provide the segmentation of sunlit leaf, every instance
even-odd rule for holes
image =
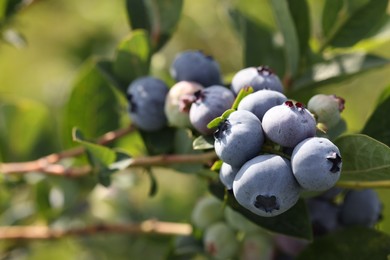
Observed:
[[[96,138],[109,131],[118,129],[120,125],[121,107],[113,88],[108,83],[106,79],[96,67],[94,61],[88,60],[79,73],[73,84],[73,88],[69,100],[65,107],[64,124],[64,140],[67,147],[74,144],[71,137],[72,129],[75,127],[79,128],[86,138]]]
[[[115,75],[119,80],[122,86],[126,87],[121,90],[125,92],[128,85],[134,80],[139,77],[148,75],[151,56],[151,48],[148,36],[146,31],[142,30],[137,30],[132,32],[118,45],[116,52],[116,57],[112,65],[112,70]]]
[[[295,28],[293,19],[289,11],[288,2],[287,0],[270,0],[275,19],[279,30],[283,36],[284,42],[284,48],[286,64],[286,74],[291,77],[295,75],[298,71],[300,52],[298,39],[297,32]]]
[[[198,136],[193,142],[193,149],[196,150],[201,150],[210,149],[214,148],[214,137],[212,136]]]
[[[358,1],[348,0],[344,1],[332,0],[327,0],[323,12],[323,23],[322,21],[323,28],[326,38],[323,47],[330,45],[338,47],[346,47],[351,46],[366,37],[374,29],[378,29],[378,24],[382,23],[385,16],[388,3],[388,0],[362,0]]]
[[[334,141],[340,150],[342,161],[342,169],[340,181],[371,181],[390,180],[390,148],[384,144],[366,135],[359,134],[343,135]]]
[[[308,87],[317,87],[336,82],[339,82],[360,74],[369,70],[381,67],[385,65],[389,64],[389,60],[378,56],[356,52],[354,53],[342,54],[323,62],[315,64],[305,73],[294,81],[293,90],[299,90]]]

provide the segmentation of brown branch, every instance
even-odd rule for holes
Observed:
[[[184,163],[189,164],[200,164],[212,162],[216,157],[215,151],[210,152],[198,154],[168,155],[148,156],[132,158],[128,168],[144,167],[153,166],[166,166],[174,164]],[[23,168],[18,166],[18,163],[6,164],[0,165],[0,172],[4,174],[25,174],[34,171],[38,171],[50,175],[59,176],[70,177],[74,178],[81,177],[88,175],[93,169],[89,166],[66,168],[65,166],[57,164],[52,164],[42,167],[38,170],[32,169],[27,167]],[[25,167],[25,163],[20,163],[24,165]]]
[[[41,239],[56,239],[68,236],[80,236],[93,235],[103,233],[105,234],[110,233],[133,234],[147,234],[170,235],[190,235],[192,232],[192,226],[189,224],[183,223],[163,222],[155,220],[147,220],[139,223],[127,224],[104,224],[78,228],[69,229],[65,230],[61,229],[56,229],[45,226],[14,226],[0,227],[0,240],[13,239],[32,239],[36,240]]]
[[[79,146],[57,153],[55,153],[45,156],[33,161],[21,162],[4,163],[0,163],[0,173],[8,174],[13,173],[23,173],[35,171],[38,172],[49,172],[55,175],[73,175],[71,174],[78,175],[81,170],[82,174],[86,171],[91,171],[83,167],[82,169],[73,170],[68,171],[64,166],[55,164],[62,159],[67,158],[78,156],[82,154],[85,150],[83,146]],[[97,141],[98,144],[104,145],[109,143],[132,132],[136,129],[134,125],[127,126],[129,127],[109,132],[100,137]]]

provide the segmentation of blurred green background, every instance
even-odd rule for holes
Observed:
[[[93,56],[112,58],[117,45],[130,29],[123,1],[87,0],[40,0],[20,12],[14,19],[13,26],[24,35],[27,45],[18,48],[0,41],[0,100],[18,100],[21,111],[29,111],[47,122],[42,129],[48,133],[48,140],[41,140],[37,150],[24,152],[30,144],[23,143],[23,136],[35,134],[25,128],[18,127],[12,138],[2,138],[2,147],[12,147],[11,151],[1,151],[4,159],[31,160],[63,148],[61,141],[61,116],[71,91],[72,83],[84,61]],[[88,205],[79,202],[84,195],[79,187],[94,186],[87,180],[60,180],[54,177],[44,178],[38,174],[32,174],[24,178],[0,176],[8,188],[0,186],[0,225],[45,223],[48,219],[50,224],[60,227],[79,226],[87,223],[134,221],[155,218],[167,221],[189,222],[192,208],[198,198],[206,192],[206,183],[194,175],[181,174],[172,170],[158,168],[154,170],[160,188],[156,196],[148,198],[149,179],[144,172],[135,170],[115,175],[112,186],[108,189],[97,185],[88,196]],[[166,74],[175,54],[185,49],[201,49],[210,54],[221,64],[221,70],[227,78],[243,67],[242,44],[233,29],[224,6],[229,1],[206,0],[188,1],[184,2],[182,17],[173,38],[152,59],[152,74],[159,76]],[[163,237],[151,236],[98,235],[93,237],[70,238],[54,241],[14,244],[10,242],[0,242],[0,258],[11,259],[114,259],[137,259],[140,255],[147,259],[162,259],[172,241]],[[374,109],[379,95],[384,88],[390,85],[390,65],[364,73],[341,83],[331,84],[317,90],[304,93],[305,98],[317,92],[336,94],[346,99],[346,108],[343,115],[348,125],[348,132],[359,132]],[[389,24],[376,37],[359,42],[351,50],[363,49],[390,59],[390,33]],[[390,235],[390,190],[379,190],[384,204],[384,220],[377,227]],[[65,202],[71,206],[61,217],[55,209],[63,207]],[[46,190],[50,195],[50,199],[39,200],[41,190]],[[311,0],[311,9],[321,8],[322,1]],[[321,17],[313,16],[313,34]],[[34,204],[30,199],[33,195],[42,205]],[[8,152],[14,156],[4,156]],[[271,18],[270,27],[274,23]]]

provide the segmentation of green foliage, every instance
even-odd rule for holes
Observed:
[[[74,83],[73,89],[65,110],[64,121],[64,141],[67,147],[73,144],[71,137],[72,129],[75,127],[79,128],[87,138],[96,138],[107,132],[118,128],[120,124],[121,107],[117,97],[113,89],[97,69],[95,64],[92,60],[87,61]]]
[[[144,167],[150,186],[145,198],[134,192],[146,188],[136,171],[128,168],[132,161],[130,154],[149,156],[173,154],[194,156],[213,148],[213,136],[198,136],[193,130],[168,127],[156,132],[138,131],[109,146],[96,144],[97,138],[108,132],[130,124],[125,96],[128,85],[136,78],[147,75],[164,75],[164,81],[170,84],[169,66],[175,54],[183,49],[204,49],[222,63],[223,78],[229,79],[238,67],[268,65],[283,81],[287,96],[298,101],[318,91],[331,92],[344,91],[347,102],[356,102],[357,92],[370,97],[386,85],[376,105],[366,101],[361,104],[371,113],[367,119],[357,113],[351,113],[326,134],[340,148],[343,164],[339,186],[347,183],[354,188],[381,184],[385,187],[390,182],[390,123],[388,113],[390,109],[390,79],[387,72],[380,74],[379,79],[366,86],[361,83],[365,76],[380,69],[389,67],[389,21],[387,12],[388,0],[294,0],[253,0],[214,2],[207,7],[205,2],[174,0],[126,0],[121,8],[130,25],[131,31],[116,30],[110,37],[111,50],[95,51],[101,55],[85,60],[66,92],[57,92],[66,96],[55,109],[33,99],[8,97],[8,88],[14,88],[14,83],[0,81],[0,160],[4,162],[13,161],[29,161],[59,150],[61,145],[66,148],[77,145],[84,147],[87,160],[63,157],[57,166],[66,167],[81,166],[90,167],[92,174],[76,180],[63,177],[51,177],[31,172],[25,176],[4,175],[0,179],[0,225],[45,223],[68,227],[72,221],[86,223],[117,220],[131,222],[135,220],[161,216],[177,221],[188,221],[185,214],[169,216],[172,212],[180,212],[183,205],[191,205],[207,187],[194,187],[195,180],[185,187],[173,177],[167,181],[158,167]],[[390,255],[390,239],[388,235],[372,229],[353,227],[319,238],[313,236],[310,220],[303,198],[291,209],[277,217],[267,218],[256,216],[238,204],[231,192],[225,190],[215,172],[221,167],[222,161],[215,161],[213,165],[195,164],[175,164],[168,166],[170,172],[187,174],[187,178],[203,177],[209,181],[209,191],[251,221],[270,231],[313,241],[297,259],[383,259]],[[23,29],[18,22],[19,11],[24,10],[36,1],[4,0],[0,2],[0,36],[3,41],[18,47],[27,47]],[[114,247],[138,257],[146,246],[157,249],[158,258],[170,244],[167,239],[138,237],[128,250],[128,237],[122,237]],[[99,254],[115,243],[103,240],[71,240],[73,253],[66,258],[77,256],[88,248],[86,255],[96,258],[105,257]],[[219,31],[231,29],[237,34],[230,36],[240,49],[240,56],[233,57],[220,38]],[[30,250],[38,257],[44,250],[38,246],[14,243],[9,247],[0,247],[6,257],[12,257],[13,248],[22,252]],[[240,92],[232,108],[209,124],[209,128],[216,127],[233,111],[244,96],[252,92],[248,89]],[[107,192],[107,196],[99,200],[98,215],[92,215],[92,197],[100,188]],[[53,43],[45,43],[41,53],[33,55],[23,51],[23,55],[32,57],[31,67],[45,49],[55,45],[63,46],[60,39]],[[183,188],[182,193],[171,198],[160,194],[168,182],[168,189]],[[215,28],[210,17],[230,21],[225,28]],[[347,128],[351,122],[361,125],[361,133],[354,133]],[[36,39],[32,33],[26,33],[36,47],[46,39]],[[27,69],[15,67],[15,80],[23,76]],[[44,9],[35,18],[55,7],[40,1]],[[190,34],[205,42],[191,42],[187,39]],[[115,173],[127,171],[127,182],[122,180],[123,176]],[[193,15],[191,7],[197,7],[203,12]],[[88,35],[81,33],[85,40],[98,39]],[[352,90],[343,86],[351,82],[355,84]],[[56,194],[60,197],[58,206],[52,196]],[[386,211],[390,202],[387,197],[384,201]],[[383,221],[389,223],[388,209]],[[148,212],[143,212],[148,206],[156,208]],[[8,51],[1,46],[2,57]],[[59,249],[69,246],[58,243]],[[5,65],[12,64],[13,60],[6,60]],[[82,21],[92,19],[86,15]],[[197,244],[196,253],[201,250]],[[109,199],[108,205],[102,206]]]
[[[371,229],[359,227],[346,229],[318,239],[306,249],[302,253],[297,259],[301,260],[312,259],[355,259],[387,259],[390,254],[390,237],[384,233]]]
[[[359,134],[353,135],[345,135],[335,140],[335,144],[339,147],[343,160],[343,167],[340,179],[342,181],[371,181],[390,180],[390,148],[384,144],[368,136]]]

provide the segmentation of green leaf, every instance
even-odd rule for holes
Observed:
[[[222,116],[218,117],[215,118],[207,124],[207,128],[211,129],[214,128],[218,127],[220,124],[224,119],[223,120]]]
[[[127,91],[128,85],[117,78],[113,71],[112,67],[113,65],[113,61],[105,59],[97,59],[96,62],[96,67],[102,75],[106,80],[106,81],[119,89],[123,91]]]
[[[237,9],[229,9],[229,14],[237,31],[241,37],[243,42],[244,66],[247,67],[263,65],[267,65],[279,75],[283,75],[285,68],[285,64],[282,49],[275,45],[273,39],[273,31],[263,23],[255,20]],[[251,9],[254,9],[264,15],[263,9],[251,7]],[[260,1],[256,1],[255,7],[260,3]]]
[[[151,0],[147,1],[135,0],[126,0],[127,7],[127,11],[130,23],[133,29],[144,29],[148,31],[153,49],[155,51],[159,50],[171,37],[176,28],[180,18],[183,6],[183,0]]]
[[[255,214],[241,206],[236,200],[234,196],[231,191],[227,191],[227,204],[231,206],[231,208],[239,212],[244,216],[256,224],[270,231],[305,239],[310,240],[312,239],[312,233],[311,224],[305,203],[301,198],[296,205],[289,210],[284,213],[274,217],[262,217]],[[224,186],[220,183],[212,182],[209,186],[210,192],[223,201],[225,197],[225,190]]]
[[[288,4],[290,14],[295,26],[299,44],[299,52],[302,58],[307,52],[309,47],[310,31],[310,25],[309,8],[306,0],[295,0],[293,1],[289,1]]]
[[[322,26],[326,38],[322,45],[322,49],[328,45],[331,45],[337,47],[346,47],[351,46],[363,39],[371,33],[373,29],[378,29],[378,25],[382,23],[385,16],[388,3],[388,0],[361,0],[357,1],[351,0],[340,1],[336,0],[327,0],[322,15],[323,19]]]
[[[54,151],[55,147],[53,142],[54,138],[55,120],[50,115],[49,109],[37,101],[20,98],[16,98],[14,99],[0,99],[0,149],[4,161],[12,161],[31,160],[31,158],[37,158]]]
[[[151,40],[153,48],[156,51],[160,49],[170,38],[174,32],[179,21],[181,14],[183,6],[183,0],[151,0],[149,8],[149,14],[151,19],[152,29],[150,33],[151,35]]]
[[[84,65],[73,84],[73,89],[67,104],[65,107],[64,124],[64,140],[66,146],[74,145],[71,137],[72,129],[75,127],[79,128],[85,135],[89,139],[98,137],[109,131],[118,129],[120,125],[121,107],[120,103],[113,89],[99,71],[96,67],[94,62],[89,60]]]
[[[198,137],[193,141],[193,149],[196,150],[200,150],[213,149],[214,147],[214,137],[212,136],[202,136],[202,135]]]
[[[340,177],[340,181],[360,181],[362,182],[386,180],[390,180],[390,148],[384,144],[366,135],[360,134],[343,135],[334,141],[340,150],[342,161],[342,172]]]
[[[368,135],[389,146],[390,146],[390,131],[389,133],[390,125],[390,118],[388,114],[390,110],[390,85],[380,94],[380,99],[376,108],[367,121],[361,133]]]
[[[101,184],[105,186],[109,186],[111,182],[110,177],[113,173],[119,170],[123,170],[129,166],[131,162],[131,157],[125,153],[116,151],[101,145],[86,141],[85,140],[80,130],[75,128],[72,135],[74,141],[79,143],[86,149],[90,163],[94,167],[94,171],[97,172],[98,179]]]
[[[304,250],[296,259],[301,260],[315,259],[318,260],[343,259],[388,259],[390,252],[390,236],[388,235],[373,229],[360,227],[355,227],[353,228],[347,228],[317,239]]]
[[[157,131],[149,132],[139,130],[140,133],[149,155],[155,155],[171,153],[173,151],[174,147],[174,143],[175,133],[176,129],[171,127],[166,127],[162,129]]]
[[[293,88],[294,91],[309,87],[317,87],[332,83],[339,82],[350,78],[372,69],[376,69],[382,66],[389,64],[389,60],[378,56],[364,53],[355,52],[355,53],[342,54],[320,63],[315,64],[305,73],[294,81]]]
[[[150,27],[151,27],[147,11],[147,8],[145,4],[147,2],[143,0],[126,0],[126,8],[128,16],[129,23],[133,30],[138,29],[144,29],[148,31],[150,31]]]
[[[300,53],[299,52],[299,44],[297,34],[291,14],[290,14],[287,0],[270,0],[275,19],[280,32],[282,33],[284,40],[284,47],[286,63],[286,75],[291,76],[295,76],[298,70]]]
[[[242,89],[241,89],[238,94],[232,106],[232,109],[229,110],[234,110],[229,113],[229,114],[238,108],[239,104],[242,100],[244,98],[248,95],[254,92],[254,89],[251,87],[246,87]]]
[[[149,71],[150,62],[151,58],[151,48],[148,36],[146,31],[142,30],[137,30],[132,32],[118,45],[116,52],[116,56],[115,60],[112,65],[112,70],[113,72],[119,80],[122,86],[126,86],[121,90],[126,93],[127,86],[135,79],[142,76],[146,76]]]

